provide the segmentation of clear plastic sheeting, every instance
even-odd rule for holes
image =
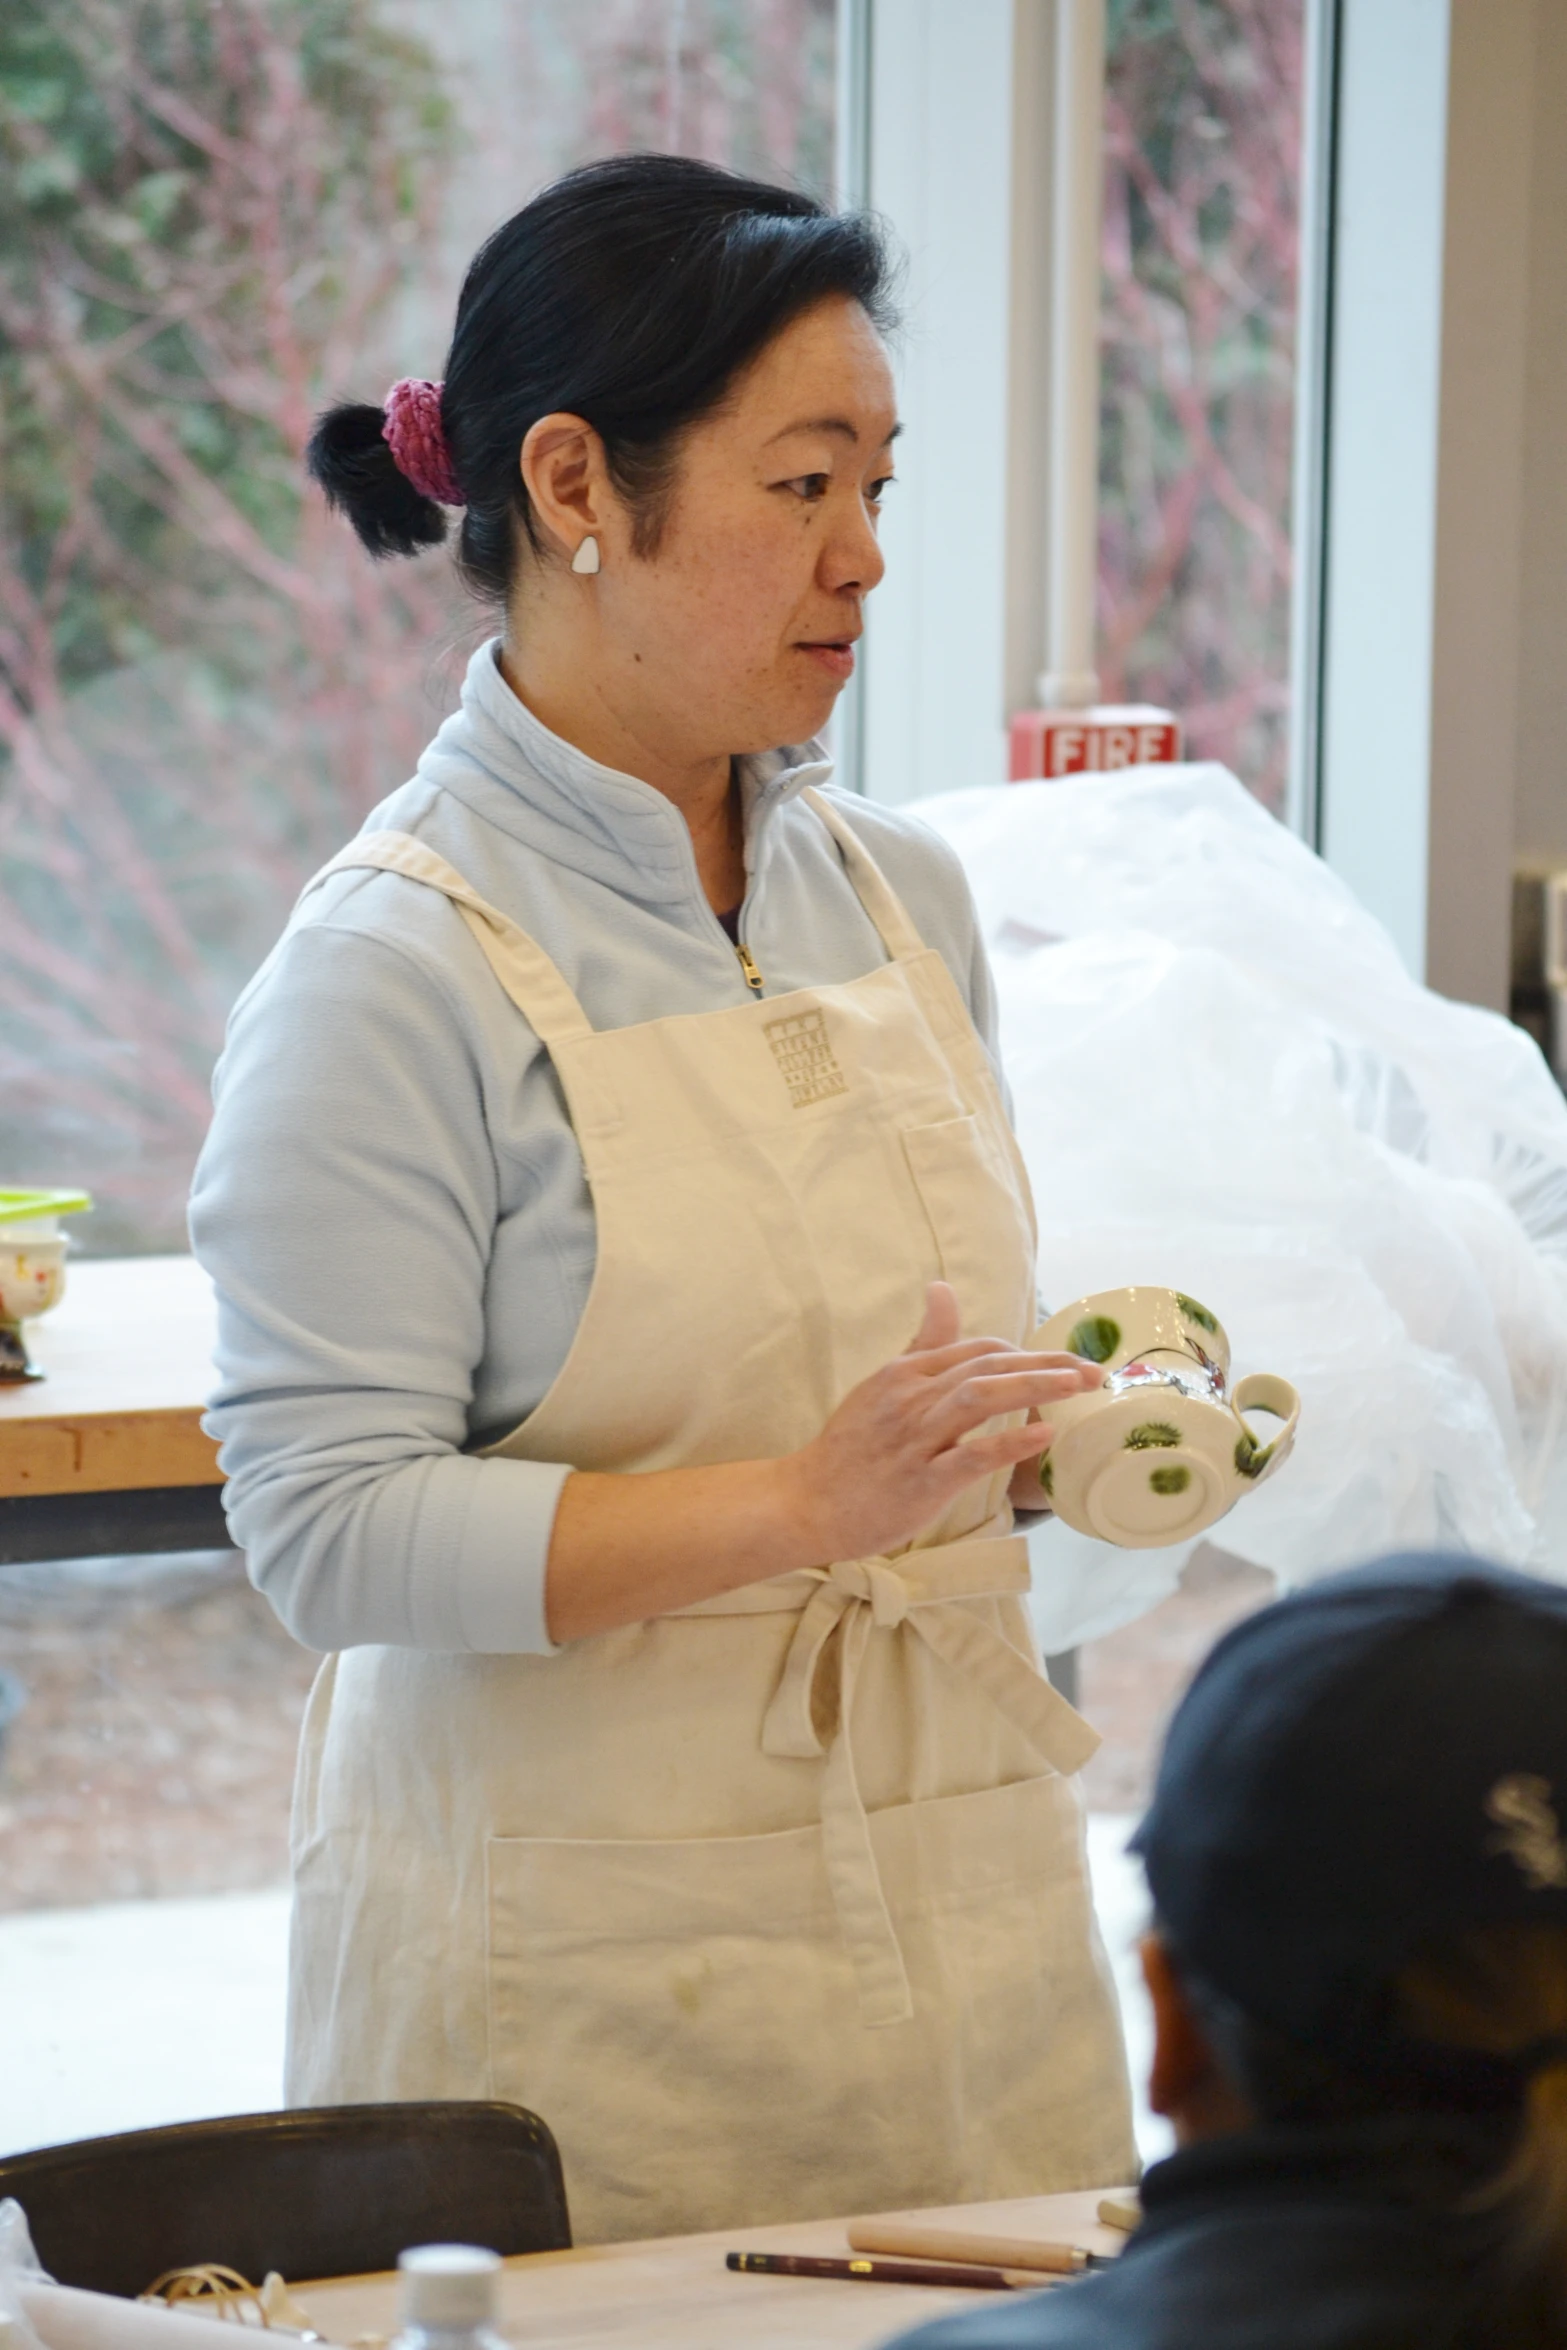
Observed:
[[[1049,1306],[1126,1282],[1174,1285],[1206,1301],[1230,1332],[1236,1375],[1273,1370],[1297,1384],[1304,1403],[1295,1457],[1213,1532],[1221,1545],[1292,1584],[1395,1547],[1440,1543],[1567,1577],[1567,1106],[1534,1042],[1500,1016],[1439,997],[1411,979],[1388,936],[1332,873],[1219,766],[1191,765],[966,791],[920,802],[918,813],[950,842],[966,865],[997,974],[1006,1065],[1041,1222],[1040,1291]],[[1051,1653],[1127,1622],[1173,1589],[1191,1546],[1127,1554],[1049,1522],[1032,1534],[1040,1640]]]
[[[13,2198],[0,2199],[0,2350],[45,2350],[24,2306],[24,2291],[47,2281],[36,2259],[22,2206]]]

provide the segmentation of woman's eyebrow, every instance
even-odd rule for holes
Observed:
[[[824,433],[847,439],[851,444],[858,445],[860,435],[854,424],[846,418],[838,416],[821,416],[793,422],[769,438],[768,447],[780,439],[803,433]],[[895,423],[880,445],[887,446],[901,434],[903,427],[901,423]]]

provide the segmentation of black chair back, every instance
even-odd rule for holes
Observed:
[[[172,2267],[221,2262],[258,2284],[274,2268],[289,2282],[387,2270],[410,2244],[449,2241],[482,2245],[504,2255],[570,2247],[571,2237],[559,2155],[551,2132],[536,2115],[510,2104],[464,2101],[309,2108],[214,2119],[58,2146],[0,2160],[0,2197],[13,2196],[24,2208],[41,2266],[60,2283],[131,2297]]]

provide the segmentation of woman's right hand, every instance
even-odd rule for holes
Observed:
[[[1102,1368],[1070,1354],[1029,1352],[993,1338],[959,1339],[958,1301],[946,1282],[930,1284],[923,1323],[909,1350],[867,1378],[846,1396],[814,1440],[778,1464],[807,1546],[820,1563],[893,1551],[933,1521],[966,1486],[1044,1452],[1050,1443],[1049,1406],[1103,1383]],[[987,1429],[996,1418],[1026,1413],[1023,1424]]]
[[[967,1485],[1045,1450],[1050,1404],[1102,1383],[1102,1370],[1071,1355],[1030,1353],[989,1337],[960,1341],[957,1301],[947,1284],[929,1289],[923,1325],[909,1350],[851,1390],[813,1441],[788,1456],[638,1473],[572,1472],[561,1487],[547,1563],[546,1610],[551,1638],[561,1643],[639,1622],[789,1571],[895,1550],[925,1528]],[[985,1429],[997,1416],[1029,1415],[1011,1428]]]

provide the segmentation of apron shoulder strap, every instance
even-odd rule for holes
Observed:
[[[360,836],[336,855],[306,885],[301,900],[337,871],[366,868],[393,872],[432,888],[449,899],[458,909],[501,986],[548,1050],[593,1035],[591,1024],[554,962],[521,928],[482,898],[455,868],[416,837],[394,830]]]
[[[813,808],[840,849],[847,873],[865,911],[878,932],[891,960],[908,961],[924,952],[924,943],[907,911],[876,862],[847,821],[816,788],[807,786],[800,796]]]

